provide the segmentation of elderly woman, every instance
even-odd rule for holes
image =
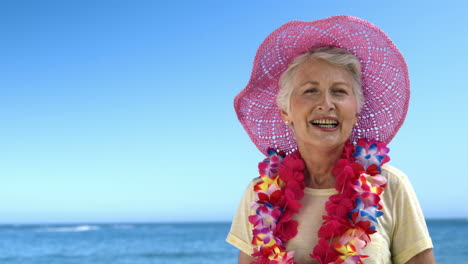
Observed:
[[[267,157],[259,166],[260,177],[253,180],[246,190],[234,219],[226,241],[240,249],[238,263],[295,263],[302,264],[357,263],[376,264],[399,263],[435,263],[432,251],[432,243],[417,199],[407,177],[400,171],[386,164],[389,159],[386,144],[394,137],[405,118],[409,100],[409,82],[406,64],[401,54],[384,32],[366,21],[351,16],[336,16],[310,22],[293,21],[282,26],[268,36],[258,49],[250,81],[247,86],[235,99],[235,107],[240,121],[255,144]]]

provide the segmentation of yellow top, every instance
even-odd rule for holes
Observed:
[[[371,235],[371,243],[365,247],[364,253],[370,257],[364,259],[364,264],[397,264],[404,263],[422,251],[433,247],[419,203],[412,187],[406,175],[397,169],[385,164],[382,168],[382,175],[388,179],[387,187],[381,196],[384,215],[378,218],[377,233]],[[316,189],[306,188],[304,197],[301,201],[302,206],[299,213],[293,217],[299,222],[298,234],[286,244],[287,251],[295,251],[295,261],[300,264],[310,264],[312,260],[309,255],[318,241],[317,232],[322,223],[322,216],[325,212],[325,203],[331,195],[336,194],[336,189]],[[255,213],[249,206],[250,201],[254,201],[253,185],[258,180],[254,180],[249,185],[244,194],[232,223],[231,229],[227,237],[226,241],[248,254],[252,254],[254,247],[251,243],[253,226],[248,221],[248,216]]]

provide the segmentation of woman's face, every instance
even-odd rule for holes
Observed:
[[[357,120],[357,100],[352,88],[353,82],[351,75],[345,70],[339,67],[322,60],[316,59],[310,59],[297,68],[293,80],[293,89],[290,101],[290,107],[289,112],[282,111],[282,116],[284,121],[288,121],[294,132],[299,147],[328,147],[332,148],[341,146],[347,141],[351,134],[352,129]]]

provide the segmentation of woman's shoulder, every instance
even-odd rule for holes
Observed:
[[[410,184],[408,177],[406,174],[397,168],[392,166],[393,165],[385,164],[381,167],[381,175],[387,178],[387,185],[386,189],[390,191],[390,190],[395,192],[399,190],[399,189],[403,187],[404,188]]]
[[[400,181],[406,181],[408,177],[407,176],[406,174],[397,168],[393,166],[388,164],[384,164],[381,168],[382,173],[381,174],[389,179],[392,179]]]

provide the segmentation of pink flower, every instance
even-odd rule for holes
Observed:
[[[282,218],[278,224],[277,223],[277,228],[275,234],[278,237],[282,239],[280,240],[287,241],[291,239],[297,235],[298,222],[296,220],[282,221],[281,222]]]
[[[267,249],[271,247],[273,247],[277,245],[282,246],[282,242],[274,236],[272,230],[271,230],[267,228],[262,228],[264,229],[254,229],[253,232],[253,237],[252,244],[255,245],[259,245],[263,247],[261,248]]]
[[[334,215],[340,218],[347,218],[348,214],[354,207],[352,199],[342,194],[335,194],[337,195],[332,195],[326,203],[325,207],[327,212],[328,212],[328,215]]]
[[[284,251],[280,253],[276,255],[275,255],[274,259],[269,263],[271,264],[294,264],[294,251],[292,251],[286,252]]]
[[[342,218],[339,218],[335,216],[325,216],[324,219],[325,221],[320,228],[318,232],[318,236],[319,238],[328,240],[334,237],[338,237],[342,235],[349,227],[350,229],[349,222],[349,221]]]
[[[316,259],[318,260],[320,264],[323,264],[334,263],[334,260],[339,257],[339,253],[331,248],[330,247],[328,241],[324,239],[320,239],[318,243],[314,248],[313,250],[313,254],[310,254],[311,257]]]
[[[372,187],[381,187],[386,185],[387,181],[387,179],[383,176],[379,174],[373,175],[371,175],[364,173],[360,175],[362,176],[360,177],[365,177],[367,183]]]
[[[339,192],[348,197],[352,196],[353,195],[352,188],[348,188],[353,181],[354,183],[355,175],[352,163],[348,160],[342,159],[340,159],[335,167],[333,168],[332,173],[335,175],[336,179],[336,183],[335,187]]]
[[[382,185],[386,184],[386,179],[382,176],[380,175],[372,176],[364,173],[360,175],[359,180],[355,181],[355,183],[353,186],[354,190],[359,194],[365,193],[368,192],[380,195],[383,191]]]
[[[365,231],[359,228],[353,228],[349,229],[344,233],[340,239],[340,243],[343,245],[348,244],[353,244],[355,248],[357,253],[361,255],[364,254],[362,250],[370,241],[370,237],[365,232]]]
[[[281,197],[282,196],[281,189],[274,184],[271,184],[268,188],[266,192],[262,190],[260,190],[256,193],[257,201],[260,203],[264,203],[266,202],[271,204],[275,207],[278,201]]]
[[[256,230],[257,229],[269,229],[274,230],[279,219],[282,213],[281,210],[275,207],[268,203],[263,203],[265,204],[258,204],[256,211],[256,213],[258,214],[249,216],[249,222],[253,224]]]
[[[369,141],[362,139],[358,141],[358,145],[356,145],[355,152],[353,155],[355,157],[356,161],[360,163],[366,168],[373,164],[379,168],[391,159],[387,155],[389,149],[385,143],[373,140]]]

